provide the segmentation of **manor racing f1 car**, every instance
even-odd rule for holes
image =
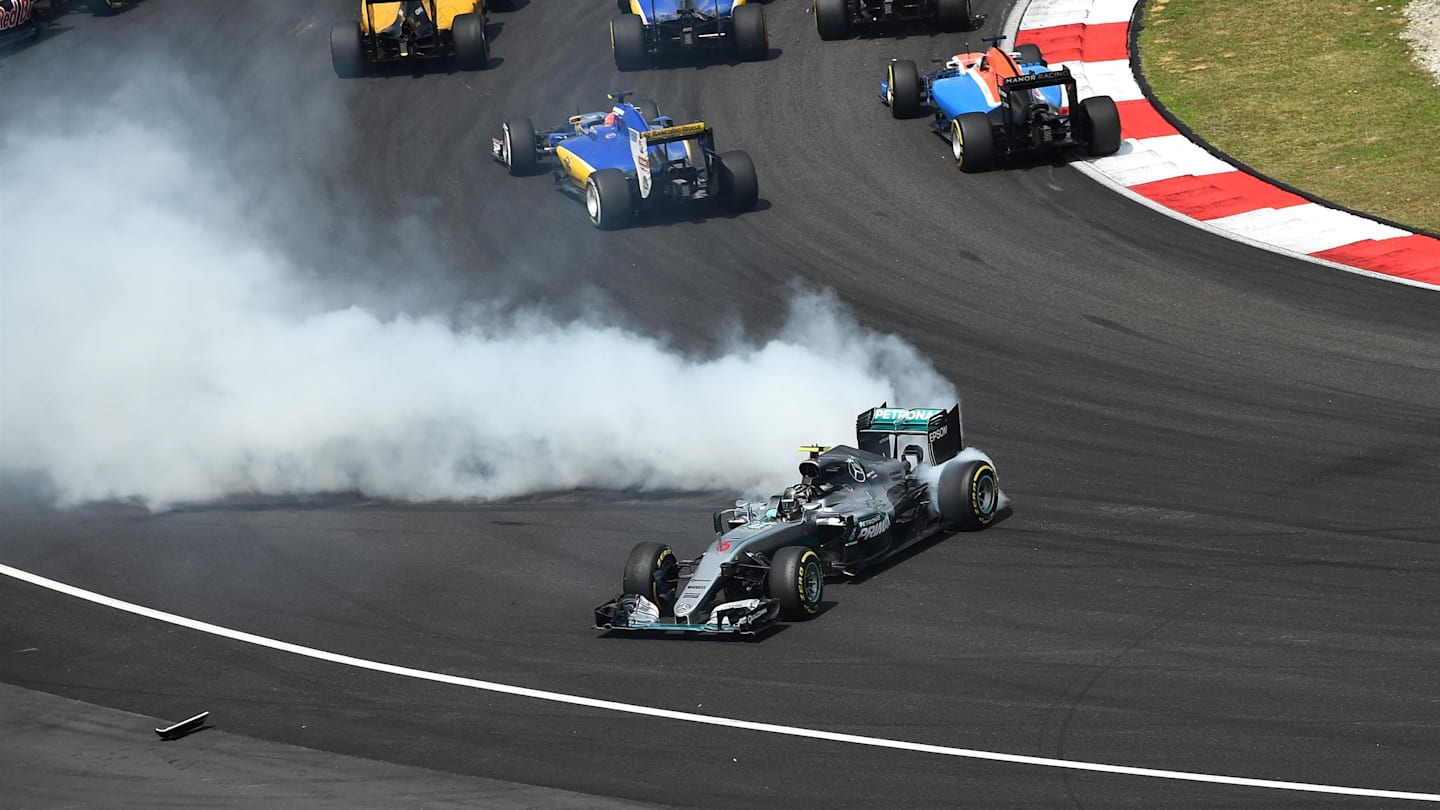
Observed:
[[[819,613],[826,576],[853,575],[942,530],[981,530],[1010,515],[992,462],[980,451],[964,446],[958,405],[948,410],[877,407],[858,415],[857,446],[800,448],[809,455],[800,465],[800,482],[764,502],[742,502],[714,514],[714,538],[699,557],[681,561],[668,545],[648,541],[635,545],[625,565],[621,593],[595,609],[595,628],[610,631],[668,631],[755,634],[777,621],[803,621]]]
[[[1026,43],[1013,52],[999,48],[1000,36],[985,39],[993,45],[984,53],[959,53],[934,72],[921,76],[912,60],[896,60],[889,64],[887,79],[881,83],[881,98],[896,118],[908,118],[930,109],[935,131],[949,141],[960,170],[973,173],[989,169],[999,160],[1026,153],[1051,152],[1078,146],[1091,155],[1111,155],[1119,149],[1122,139],[1117,106],[1109,96],[1095,96],[1077,101],[1076,82],[1066,67],[1049,68],[1038,46]]]
[[[615,105],[608,111],[572,115],[567,123],[538,134],[529,118],[517,117],[505,120],[500,137],[493,139],[492,156],[516,176],[534,174],[547,161],[561,190],[583,198],[592,223],[601,230],[625,227],[639,210],[665,205],[712,199],[733,212],[749,211],[758,200],[758,181],[753,163],[745,151],[716,152],[713,130],[703,122],[676,125],[670,118],[661,115],[655,101],[643,100],[626,101],[627,93],[610,94]]]

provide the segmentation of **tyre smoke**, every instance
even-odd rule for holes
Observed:
[[[264,232],[236,177],[196,156],[193,142],[159,129],[90,112],[36,134],[9,126],[0,136],[0,182],[6,190],[7,237],[0,246],[0,469],[44,475],[62,506],[97,500],[126,499],[157,509],[239,495],[349,492],[402,500],[485,499],[575,488],[755,490],[792,478],[795,445],[852,440],[855,413],[878,403],[944,407],[956,400],[954,389],[908,343],[860,327],[829,294],[798,292],[787,323],[768,340],[737,339],[710,356],[688,356],[660,337],[617,328],[598,315],[571,321],[484,305],[463,321],[446,313],[386,314],[372,306],[335,304],[338,293]]]

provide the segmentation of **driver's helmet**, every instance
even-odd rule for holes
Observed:
[[[794,487],[788,487],[781,493],[777,509],[778,515],[784,520],[792,520],[798,517],[802,510],[802,503]]]
[[[613,126],[616,124],[617,116],[613,110],[606,114],[604,121],[604,125],[609,126]]]

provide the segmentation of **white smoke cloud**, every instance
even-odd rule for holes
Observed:
[[[954,391],[909,344],[859,327],[829,294],[797,293],[787,325],[763,343],[739,338],[713,357],[686,356],[660,338],[606,326],[601,318],[559,323],[538,313],[477,317],[460,325],[440,314],[396,316],[334,303],[335,291],[312,287],[313,274],[271,244],[235,178],[195,155],[192,140],[94,111],[38,134],[9,127],[0,136],[0,180],[8,222],[0,251],[0,469],[45,475],[62,505],[123,498],[158,508],[246,493],[287,494],[346,492],[408,500],[493,498],[579,487],[756,490],[793,478],[796,444],[851,441],[855,413],[874,403],[944,407],[957,399]]]

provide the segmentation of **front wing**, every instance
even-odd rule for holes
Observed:
[[[607,631],[676,632],[695,634],[737,635],[756,635],[778,621],[779,605],[775,599],[748,599],[725,603],[717,606],[711,611],[709,620],[702,624],[661,622],[658,607],[643,596],[634,594],[621,594],[595,609],[595,629]]]

